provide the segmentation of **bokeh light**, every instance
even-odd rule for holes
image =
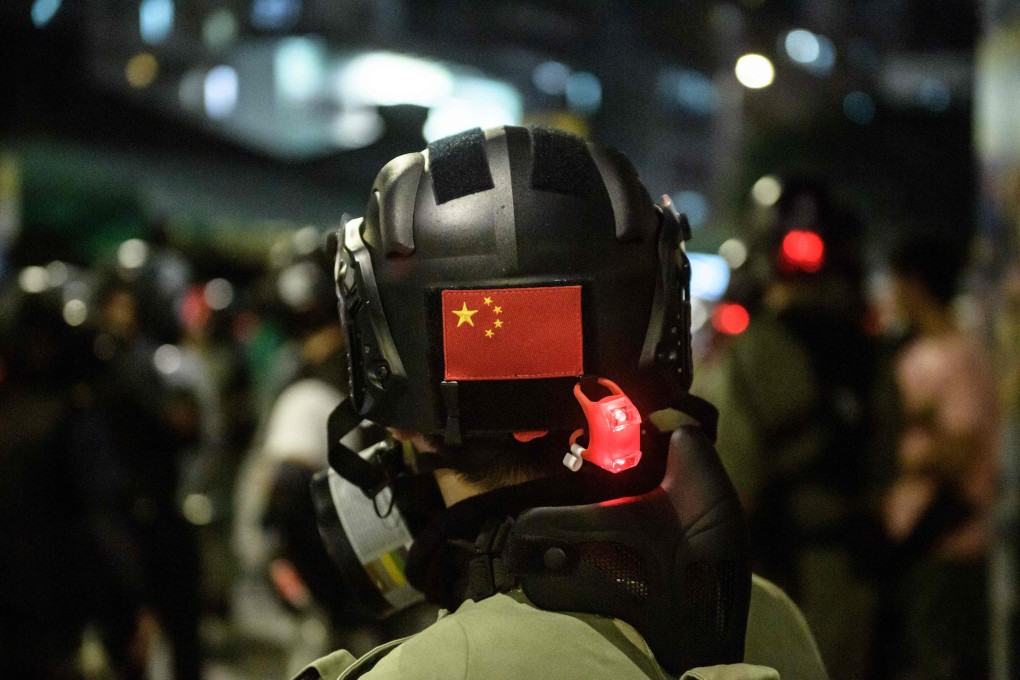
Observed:
[[[762,207],[768,207],[774,205],[780,197],[782,192],[782,185],[779,179],[773,175],[765,175],[756,181],[751,190],[751,195],[756,204]]]
[[[234,298],[234,287],[230,282],[222,278],[216,278],[208,282],[205,287],[203,294],[206,303],[210,309],[218,311],[226,309],[232,302]]]
[[[158,62],[156,58],[152,53],[144,52],[136,55],[129,59],[125,67],[125,78],[130,85],[135,88],[143,88],[148,86],[154,82],[158,73]]]
[[[723,242],[720,246],[718,250],[719,255],[724,258],[731,269],[738,269],[746,262],[748,255],[748,250],[743,241],[737,238],[730,238]]]
[[[203,85],[204,107],[208,116],[215,119],[224,118],[230,115],[236,109],[239,92],[239,85],[237,71],[228,65],[221,65],[212,69],[206,74]]]
[[[174,5],[173,0],[142,0],[139,9],[139,28],[142,39],[149,44],[159,44],[165,40],[173,29],[174,19]]]
[[[179,371],[183,363],[182,355],[180,350],[177,346],[170,344],[164,344],[157,348],[153,355],[153,365],[159,372],[165,375],[171,375]]]
[[[721,256],[704,253],[691,252],[687,255],[691,264],[691,273],[690,288],[691,296],[714,302],[720,299],[726,290],[730,279],[730,268],[727,262]]]
[[[600,107],[602,100],[602,85],[597,76],[589,72],[575,72],[568,77],[565,87],[565,93],[568,104],[572,110],[582,114],[594,113]]]
[[[781,247],[781,255],[783,262],[787,267],[810,273],[820,271],[824,261],[824,243],[818,234],[810,231],[798,230],[792,230],[784,236]]]
[[[556,96],[565,94],[567,82],[570,75],[570,69],[565,64],[555,61],[546,61],[535,67],[532,76],[532,82],[538,90],[549,95]]]
[[[301,0],[253,0],[250,17],[252,25],[259,29],[266,30],[284,30],[290,28],[296,24],[300,18],[302,10]]]
[[[745,331],[749,325],[750,318],[748,312],[742,305],[735,303],[724,303],[717,306],[714,310],[712,316],[712,324],[715,329],[720,332],[727,335],[736,335]]]
[[[36,0],[33,4],[31,11],[31,16],[33,24],[38,28],[42,28],[50,22],[59,10],[62,4],[61,0]]]
[[[762,89],[772,84],[775,76],[775,70],[771,61],[763,55],[757,54],[747,54],[742,56],[737,60],[734,71],[739,82],[749,89]]]
[[[149,255],[149,247],[145,242],[139,239],[130,239],[125,241],[118,247],[117,256],[118,264],[123,268],[129,270],[137,269],[143,266],[147,260]]]
[[[810,64],[814,62],[819,58],[821,50],[818,38],[812,32],[802,29],[796,29],[789,32],[784,40],[784,44],[787,54],[792,60],[801,64]]]
[[[64,320],[69,326],[76,327],[84,324],[88,317],[88,309],[84,301],[77,299],[72,299],[65,303],[63,307],[62,314]]]
[[[48,277],[46,269],[40,266],[30,266],[25,268],[19,273],[18,280],[19,286],[25,293],[36,294],[45,291],[48,287]]]
[[[208,48],[215,51],[225,49],[233,43],[237,36],[238,30],[237,21],[233,13],[229,9],[221,8],[209,14],[202,24],[202,32],[203,40]]]
[[[70,274],[70,270],[64,262],[57,260],[49,263],[46,267],[47,279],[48,286],[54,288],[62,286],[67,282]]]
[[[391,106],[405,103],[431,108],[452,96],[454,84],[453,76],[447,67],[440,63],[411,56],[386,52],[369,52],[353,58],[340,70],[335,82],[335,87],[342,101],[348,104]]]

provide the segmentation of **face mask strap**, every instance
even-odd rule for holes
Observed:
[[[331,413],[327,420],[328,444],[328,460],[330,467],[342,477],[357,486],[372,501],[389,484],[390,480],[383,467],[369,462],[342,442],[342,438],[354,430],[362,422],[349,398],[345,398]]]

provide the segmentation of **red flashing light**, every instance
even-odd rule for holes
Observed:
[[[783,239],[781,249],[781,263],[789,269],[812,273],[819,271],[824,263],[824,243],[818,234],[810,231],[795,230],[787,233]]]
[[[729,335],[737,335],[745,331],[749,324],[749,313],[742,305],[735,303],[724,303],[717,306],[713,312],[712,320],[712,324],[715,329],[720,332]]]
[[[616,459],[612,460],[610,470],[615,473],[633,467],[634,463],[633,463],[627,458],[618,458]]]
[[[611,412],[610,424],[613,430],[617,431],[621,430],[627,426],[628,416],[627,412],[625,408],[614,408]]]
[[[611,391],[612,395],[593,402],[583,394],[580,384],[575,385],[574,394],[581,405],[588,423],[589,447],[580,451],[581,457],[610,472],[618,473],[636,466],[641,459],[640,432],[641,416],[631,401],[615,383],[607,379],[599,378],[598,383]],[[572,449],[581,431],[577,431],[570,437]]]

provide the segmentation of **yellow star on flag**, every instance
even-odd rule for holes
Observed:
[[[471,317],[479,310],[469,310],[465,302],[463,305],[461,310],[453,310],[452,313],[458,316],[458,321],[457,326],[458,328],[465,323],[475,326]]]
[[[494,331],[488,328],[485,332],[486,337],[490,338],[494,337]]]
[[[495,328],[501,328],[503,324],[503,322],[502,321],[497,319],[494,323]]]
[[[492,304],[492,298],[490,297],[485,297],[483,301],[486,306],[488,306]]]
[[[502,310],[501,306],[496,306],[492,309],[495,314],[499,314],[503,311]]]

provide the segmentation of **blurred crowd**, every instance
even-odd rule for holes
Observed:
[[[745,265],[734,272],[726,301],[749,310],[747,329],[714,348],[703,389],[720,408],[719,452],[739,492],[749,519],[755,570],[781,584],[802,607],[833,678],[989,678],[989,602],[988,555],[992,545],[1001,431],[999,395],[989,353],[962,313],[970,244],[965,236],[929,224],[882,235],[878,251],[864,247],[865,227],[817,181],[790,180],[766,221]]]
[[[247,670],[237,677],[281,677],[338,642],[363,651],[379,641],[382,630],[345,621],[338,580],[329,572],[307,491],[312,472],[325,467],[325,416],[339,400],[346,378],[334,289],[320,231],[311,228],[286,233],[269,255],[265,270],[245,281],[197,276],[193,264],[161,236],[123,241],[110,256],[84,266],[55,260],[11,270],[2,287],[0,351],[0,532],[4,537],[0,616],[0,677],[77,678],[208,677],[209,658],[219,656]]]
[[[124,241],[108,256],[89,263],[37,262],[7,270],[0,295],[0,533],[5,537],[0,585],[0,678],[177,678],[281,677],[341,645],[357,653],[428,624],[435,614],[425,606],[384,624],[358,620],[345,605],[346,594],[319,540],[307,482],[326,462],[326,416],[343,396],[347,378],[332,277],[321,230],[306,228],[284,233],[259,273],[242,281],[203,274],[164,236]],[[877,259],[865,257],[863,230],[818,183],[790,181],[716,309],[738,306],[747,312],[746,328],[709,324],[698,331],[695,391],[721,408],[718,448],[749,514],[756,570],[786,588],[806,613],[833,678],[982,678],[988,674],[988,555],[999,451],[999,409],[992,366],[982,344],[959,320],[957,309],[968,245],[929,229],[905,230]]]

